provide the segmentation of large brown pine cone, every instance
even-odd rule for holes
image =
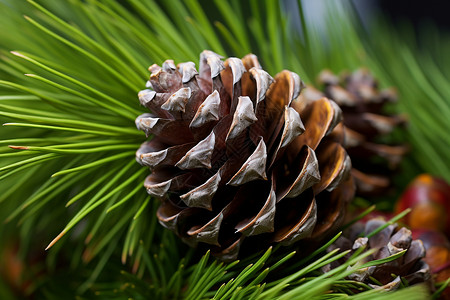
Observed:
[[[365,69],[360,69],[350,74],[344,73],[340,78],[327,70],[322,71],[319,76],[319,84],[324,88],[320,91],[308,86],[302,94],[304,100],[311,101],[319,99],[325,96],[336,101],[343,111],[346,138],[345,147],[352,160],[353,169],[351,174],[354,176],[358,194],[362,196],[379,196],[387,193],[392,186],[391,177],[392,172],[397,168],[402,158],[408,152],[408,147],[404,145],[394,145],[384,140],[397,127],[406,123],[406,119],[402,116],[389,114],[384,111],[384,104],[398,100],[394,89],[379,90],[375,78]]]
[[[422,260],[425,256],[426,252],[425,248],[421,240],[413,240],[411,231],[404,227],[398,228],[397,224],[389,225],[378,233],[369,238],[364,237],[387,223],[382,217],[370,219],[367,223],[358,222],[345,231],[342,236],[337,239],[335,243],[328,248],[328,252],[338,248],[342,250],[353,250],[347,256],[324,267],[323,270],[328,271],[335,268],[346,261],[359,247],[365,247],[365,251],[372,249],[376,249],[375,253],[365,258],[365,262],[386,258],[402,251],[407,250],[404,254],[398,258],[390,262],[362,269],[357,272],[350,275],[349,279],[365,283],[374,288],[382,288],[388,290],[396,289],[405,281],[410,285],[425,282],[431,290],[433,288],[431,275],[429,266]]]
[[[152,65],[149,69],[152,73],[146,90],[139,92],[140,102],[152,112],[137,117],[136,122],[137,128],[144,131],[151,139],[142,145],[136,155],[139,163],[150,168],[152,172],[144,183],[149,194],[161,199],[162,203],[157,213],[160,223],[174,232],[190,245],[208,244],[213,254],[225,260],[235,259],[245,238],[247,245],[254,238],[266,245],[279,242],[288,245],[307,237],[320,238],[336,228],[341,222],[347,203],[354,195],[353,179],[349,175],[351,167],[350,159],[342,146],[343,134],[340,109],[334,102],[324,98],[305,106],[295,100],[302,89],[302,83],[298,75],[289,71],[282,71],[273,78],[261,68],[256,56],[250,54],[241,59],[231,57],[223,62],[220,56],[210,51],[203,51],[200,56],[200,64],[198,73],[193,62],[180,63],[176,68],[172,60],[167,60],[162,66]]]

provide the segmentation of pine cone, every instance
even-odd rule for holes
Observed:
[[[393,186],[390,179],[392,173],[398,166],[402,158],[408,152],[408,147],[404,145],[397,145],[387,144],[382,139],[388,137],[395,127],[406,124],[406,120],[403,116],[386,114],[383,110],[385,104],[397,100],[396,94],[393,89],[379,90],[376,82],[372,75],[365,69],[360,69],[350,74],[343,74],[340,78],[327,70],[321,72],[319,76],[319,82],[323,87],[323,92],[308,86],[301,97],[308,101],[319,99],[325,96],[336,101],[343,111],[346,138],[345,147],[352,160],[353,169],[351,174],[354,176],[358,194],[362,196],[379,196],[385,194]]]
[[[207,244],[212,253],[224,260],[235,259],[244,240],[249,245],[253,238],[259,242],[289,245],[306,237],[321,238],[341,223],[347,202],[354,196],[353,180],[350,175],[351,163],[343,147],[343,134],[340,109],[334,102],[324,98],[304,107],[296,99],[303,85],[298,75],[284,70],[273,78],[261,68],[256,56],[250,54],[241,59],[231,57],[223,62],[220,56],[210,51],[203,51],[200,56],[200,64],[198,73],[193,62],[180,63],[176,68],[172,60],[167,60],[162,66],[152,65],[149,69],[152,73],[146,89],[139,93],[140,102],[152,112],[139,116],[136,120],[137,128],[153,138],[141,146],[136,155],[139,163],[150,168],[152,172],[144,182],[148,193],[162,200],[157,216],[161,224],[174,232],[190,245]]]
[[[433,286],[429,266],[422,260],[426,253],[425,248],[421,240],[413,240],[411,231],[404,227],[398,228],[397,224],[389,225],[380,232],[369,238],[363,236],[372,233],[376,229],[386,224],[382,217],[369,220],[367,223],[358,222],[345,231],[328,249],[329,252],[337,248],[344,250],[352,250],[347,256],[324,267],[322,271],[328,271],[337,267],[348,259],[355,250],[361,247],[366,247],[364,251],[371,249],[378,249],[375,253],[365,258],[364,262],[386,258],[401,251],[406,250],[404,255],[390,262],[362,269],[348,276],[349,279],[365,283],[374,288],[380,288],[388,290],[397,289],[405,280],[409,285],[426,282],[431,290]]]

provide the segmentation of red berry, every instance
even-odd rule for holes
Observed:
[[[398,202],[396,208],[396,214],[407,208],[413,209],[410,214],[405,217],[405,222],[411,229],[428,229],[441,231],[450,236],[450,185],[443,180],[432,176],[428,174],[422,174],[415,178],[406,189]]]

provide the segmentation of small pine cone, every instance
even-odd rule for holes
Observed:
[[[339,239],[327,249],[328,253],[337,248],[343,251],[348,250],[352,250],[347,256],[324,267],[322,271],[328,271],[337,267],[345,262],[352,254],[356,250],[361,247],[365,247],[365,251],[372,249],[378,249],[375,253],[365,258],[362,263],[374,260],[383,259],[405,250],[407,251],[400,257],[387,263],[362,269],[357,272],[350,275],[348,279],[354,280],[365,283],[374,288],[381,288],[387,290],[392,290],[397,288],[405,281],[410,285],[421,283],[426,283],[431,290],[433,287],[430,269],[423,259],[426,253],[425,247],[421,240],[413,240],[411,231],[404,227],[398,228],[397,224],[390,225],[378,233],[369,238],[363,236],[371,233],[376,229],[386,224],[382,216],[368,220],[367,223],[359,222],[347,229]]]
[[[379,196],[384,194],[392,187],[390,174],[395,170],[408,150],[408,146],[387,144],[382,139],[388,137],[395,128],[405,124],[406,120],[404,116],[387,114],[383,110],[385,104],[398,100],[394,89],[379,90],[376,82],[372,75],[365,69],[360,69],[350,74],[343,74],[340,78],[327,70],[322,71],[319,76],[319,84],[323,86],[323,92],[308,86],[301,96],[309,102],[325,96],[336,101],[343,111],[346,138],[345,147],[352,160],[353,168],[352,172],[357,188],[357,194],[365,197],[370,196]]]
[[[149,69],[152,73],[146,89],[139,93],[140,102],[152,112],[137,117],[136,126],[152,138],[141,146],[136,155],[138,162],[152,171],[144,183],[148,193],[163,201],[156,213],[160,223],[180,236],[184,241],[193,246],[199,244],[208,246],[213,254],[224,260],[232,260],[237,257],[243,242],[254,247],[252,240],[264,245],[278,242],[287,245],[308,237],[318,239],[336,229],[342,221],[347,202],[354,197],[354,184],[350,174],[351,162],[342,145],[343,135],[340,109],[334,102],[324,98],[304,107],[296,100],[303,85],[298,75],[284,70],[273,78],[261,68],[256,56],[250,54],[241,59],[232,57],[223,62],[220,56],[210,51],[203,51],[200,56],[200,63],[198,72],[193,62],[180,63],[177,67],[168,59],[162,66],[152,65]]]

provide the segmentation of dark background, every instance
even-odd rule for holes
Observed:
[[[448,31],[450,28],[450,0],[428,0],[424,1],[412,0],[376,0],[377,4],[382,14],[384,15],[394,24],[407,20],[411,22],[416,28],[420,27],[422,23],[431,21],[443,30]]]

